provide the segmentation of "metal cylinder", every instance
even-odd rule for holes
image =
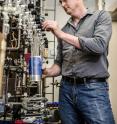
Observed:
[[[29,61],[29,70],[30,80],[33,81],[40,81],[42,76],[42,60],[41,56],[32,56]]]

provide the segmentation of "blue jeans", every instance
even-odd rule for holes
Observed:
[[[108,89],[108,83],[106,82],[100,82],[90,83],[86,82],[86,84],[77,84],[77,81],[76,83],[67,81],[66,80],[62,80],[61,83],[59,95],[59,103],[60,103],[59,107],[62,124],[115,124],[112,111],[110,102],[109,98]]]

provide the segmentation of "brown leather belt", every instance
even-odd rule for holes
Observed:
[[[106,78],[81,78],[73,77],[75,78],[64,76],[61,78],[66,81],[72,82],[76,82],[78,84],[91,83],[102,82],[106,82]]]

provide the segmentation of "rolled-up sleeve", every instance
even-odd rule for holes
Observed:
[[[111,37],[112,31],[112,22],[111,17],[109,13],[105,11],[101,11],[95,24],[93,36],[88,38],[89,37],[85,37],[80,35],[78,37],[80,44],[82,52],[83,51],[93,54],[102,54],[106,51]]]
[[[60,66],[61,68],[62,64],[62,58],[63,60],[62,55],[62,44],[61,39],[58,39],[57,52],[56,59],[54,60],[54,64],[56,64]]]

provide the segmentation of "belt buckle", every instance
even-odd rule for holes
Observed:
[[[74,78],[74,81],[80,84],[86,84],[87,79],[85,78]]]

